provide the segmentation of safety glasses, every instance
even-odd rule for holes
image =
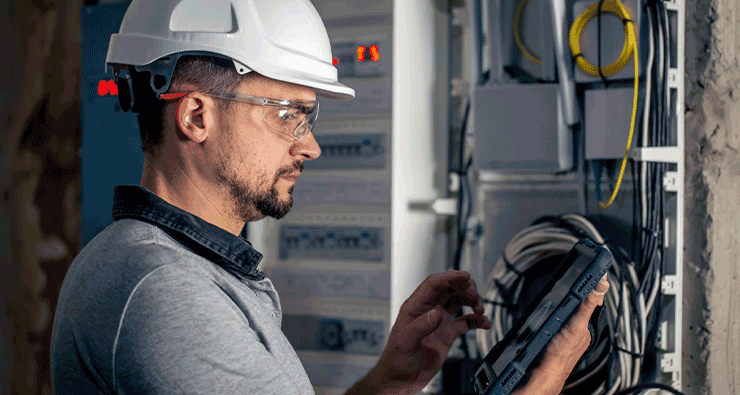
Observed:
[[[291,137],[295,140],[299,140],[312,130],[318,115],[319,107],[319,101],[296,101],[280,100],[234,93],[214,92],[205,91],[204,93],[215,98],[235,101],[262,106],[262,117],[266,125],[272,130],[285,135]],[[192,92],[183,92],[179,93],[173,93],[159,94],[158,97],[164,100],[169,100],[181,98]]]

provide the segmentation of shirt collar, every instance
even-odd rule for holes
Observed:
[[[262,258],[262,254],[255,250],[246,238],[246,225],[238,237],[194,215],[168,203],[161,198],[145,188],[135,185],[123,185],[114,187],[114,194],[112,214],[114,221],[124,218],[133,218],[149,222],[161,228],[186,247],[218,264],[228,271],[240,278],[247,278],[257,280],[264,279],[264,274],[256,268]]]

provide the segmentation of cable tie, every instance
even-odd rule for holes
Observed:
[[[511,264],[507,258],[504,251],[501,255],[506,267],[517,275],[517,279],[523,277],[523,273],[522,273],[516,269],[516,267]]]
[[[624,349],[618,346],[616,348],[617,350],[628,354],[636,358],[642,358],[645,356],[642,354],[634,353],[634,352]]]
[[[585,59],[584,55],[582,54],[584,53],[578,53],[574,55],[573,56],[573,60],[574,62],[578,60],[576,59],[579,57],[581,57]]]
[[[610,82],[604,74],[603,75],[602,68],[600,67],[598,67],[598,72],[605,86],[606,89],[610,83]]]
[[[651,229],[644,227],[642,227],[641,230],[646,233],[650,236],[654,237],[658,237],[658,233],[655,231]]]
[[[622,22],[625,26],[628,23],[632,23],[634,24],[633,20],[629,19],[622,19]]]

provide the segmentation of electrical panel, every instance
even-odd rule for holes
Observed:
[[[571,97],[572,80],[556,72],[556,64],[569,62],[565,54],[559,54],[555,39],[558,35],[553,20],[552,2],[533,2],[506,2],[498,0],[485,0],[479,3],[481,7],[471,12],[472,27],[483,34],[474,40],[472,65],[473,72],[470,97],[475,137],[474,163],[478,170],[500,173],[551,174],[572,170],[574,163],[574,142],[571,127],[576,121],[575,98]]]
[[[330,271],[295,267],[296,268],[286,267],[272,269],[270,277],[280,295],[309,295],[337,297],[354,297],[385,300],[390,299],[390,272],[386,270],[350,270],[339,268],[334,268]]]
[[[296,180],[292,193],[294,207],[279,221],[268,219],[249,225],[250,240],[265,256],[262,267],[280,295],[283,312],[282,328],[301,360],[317,394],[343,393],[370,370],[384,348],[390,324],[391,278],[391,238],[392,104],[393,1],[388,0],[373,4],[371,13],[366,10],[369,3],[360,1],[312,0],[323,20],[330,38],[333,60],[341,82],[355,89],[356,97],[350,101],[333,100],[320,97],[320,112],[312,133],[322,151],[319,158],[304,162],[304,171]]]
[[[304,163],[306,169],[361,169],[370,167],[379,168],[385,167],[387,160],[387,135],[383,133],[375,133],[371,134],[340,134],[321,135],[315,136],[323,154],[318,159]]]
[[[288,339],[297,350],[305,350],[339,352],[340,353],[381,355],[386,325],[384,321],[373,321],[331,317],[320,317],[308,315],[283,315],[283,331]]]
[[[367,205],[378,206],[389,205],[391,200],[389,180],[382,177],[376,177],[371,173],[364,176],[350,175],[345,176],[325,174],[314,174],[306,173],[297,179],[293,193],[294,204],[298,206],[335,205]]]
[[[659,383],[682,389],[682,335],[683,211],[684,133],[683,129],[685,1],[640,2],[633,0],[618,2],[602,2],[603,14],[596,15],[599,0],[544,1],[540,2],[484,0],[465,3],[453,19],[463,33],[449,38],[468,44],[460,51],[467,74],[451,80],[453,100],[471,101],[468,135],[474,138],[461,150],[472,157],[478,173],[469,180],[474,183],[475,209],[468,229],[476,230],[466,243],[473,276],[479,284],[490,271],[491,262],[514,258],[501,255],[508,242],[535,218],[572,212],[584,214],[612,242],[625,250],[616,252],[622,268],[632,264],[638,271],[633,282],[639,282],[639,292],[626,291],[636,306],[639,297],[647,301],[641,313],[624,314],[621,332],[630,332],[635,321],[650,315],[645,338],[625,342],[620,333],[610,338],[623,349],[611,355],[612,360],[625,360],[612,367],[610,382],[594,380],[594,389],[582,392],[598,394],[615,393],[637,384]],[[619,65],[620,69],[603,75],[583,72],[580,65],[584,60],[594,67]],[[580,393],[588,376],[579,376],[578,382],[567,385],[564,393]],[[607,174],[612,189],[605,199],[600,197],[602,172]],[[578,35],[576,22],[588,8],[593,14]],[[636,55],[626,44],[626,29],[634,28]],[[559,166],[556,160],[572,157],[572,166]],[[570,79],[574,92],[568,97],[563,81]],[[567,51],[562,67],[558,46],[564,44]],[[567,110],[566,99],[575,103],[575,116]],[[639,100],[635,100],[635,73],[639,79]],[[553,15],[552,24],[546,27],[544,14]],[[577,42],[581,47],[572,53],[570,44]],[[589,364],[583,364],[577,374],[584,374]],[[453,183],[452,191],[466,192]],[[548,47],[555,50],[539,57]],[[613,305],[613,298],[604,305]]]
[[[308,226],[285,225],[280,227],[280,259],[286,259],[298,257],[303,258],[335,259],[354,260],[377,262],[384,259],[385,242],[384,229],[376,227],[356,227]]]
[[[296,290],[292,293],[284,292],[285,284],[280,282],[281,276],[280,270],[301,271],[305,274],[309,265],[303,262],[300,267],[283,265],[279,268],[273,269],[268,276],[273,279],[274,273],[278,281],[275,285],[281,296],[281,304],[283,312],[282,329],[296,351],[317,393],[341,393],[365,376],[374,365],[385,346],[390,326],[388,322],[388,301],[359,295],[349,295],[343,291],[341,297],[333,290],[320,294],[305,290]],[[319,263],[316,269],[311,269],[311,274],[326,285],[338,285],[334,280],[343,279],[359,285],[358,276],[351,280],[341,275],[342,269],[331,268],[332,260],[326,259]],[[355,273],[361,272],[378,274],[378,270],[367,270],[361,265],[355,265],[351,270]],[[390,285],[382,279],[375,284],[384,288]],[[346,283],[338,286],[346,290]]]
[[[321,116],[338,117],[356,115],[356,119],[365,119],[370,115],[388,114],[391,110],[391,53],[392,48],[389,32],[391,20],[390,15],[377,14],[373,13],[366,16],[339,17],[335,19],[323,19],[330,35],[332,53],[340,81],[352,87],[356,92],[355,98],[350,101],[324,100],[321,105]],[[324,2],[316,0],[315,5]]]
[[[553,83],[556,79],[554,56],[554,45],[550,7],[548,1],[487,1],[482,1],[481,31],[487,36],[486,44],[481,48],[481,70],[489,72],[489,77],[495,85],[513,83],[517,79],[511,73],[518,68],[530,78]]]

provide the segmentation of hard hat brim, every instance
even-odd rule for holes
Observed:
[[[193,50],[212,53],[218,56],[227,56],[241,63],[260,74],[273,79],[309,87],[316,89],[317,96],[346,101],[352,100],[355,96],[354,89],[336,80],[336,69],[330,65],[322,66],[334,68],[334,79],[322,78],[306,73],[281,73],[269,64],[263,64],[258,60],[248,62],[236,53],[231,53],[204,45],[190,44],[186,50],[181,42],[160,38],[131,35],[112,34],[106,59],[106,69],[109,64],[124,64],[138,66],[143,66],[151,63],[164,56],[170,55],[181,52],[192,52]],[[134,49],[145,47],[142,42],[157,42],[159,48],[170,48],[171,51],[151,53]],[[318,62],[314,59],[298,59],[291,60],[312,63]]]

